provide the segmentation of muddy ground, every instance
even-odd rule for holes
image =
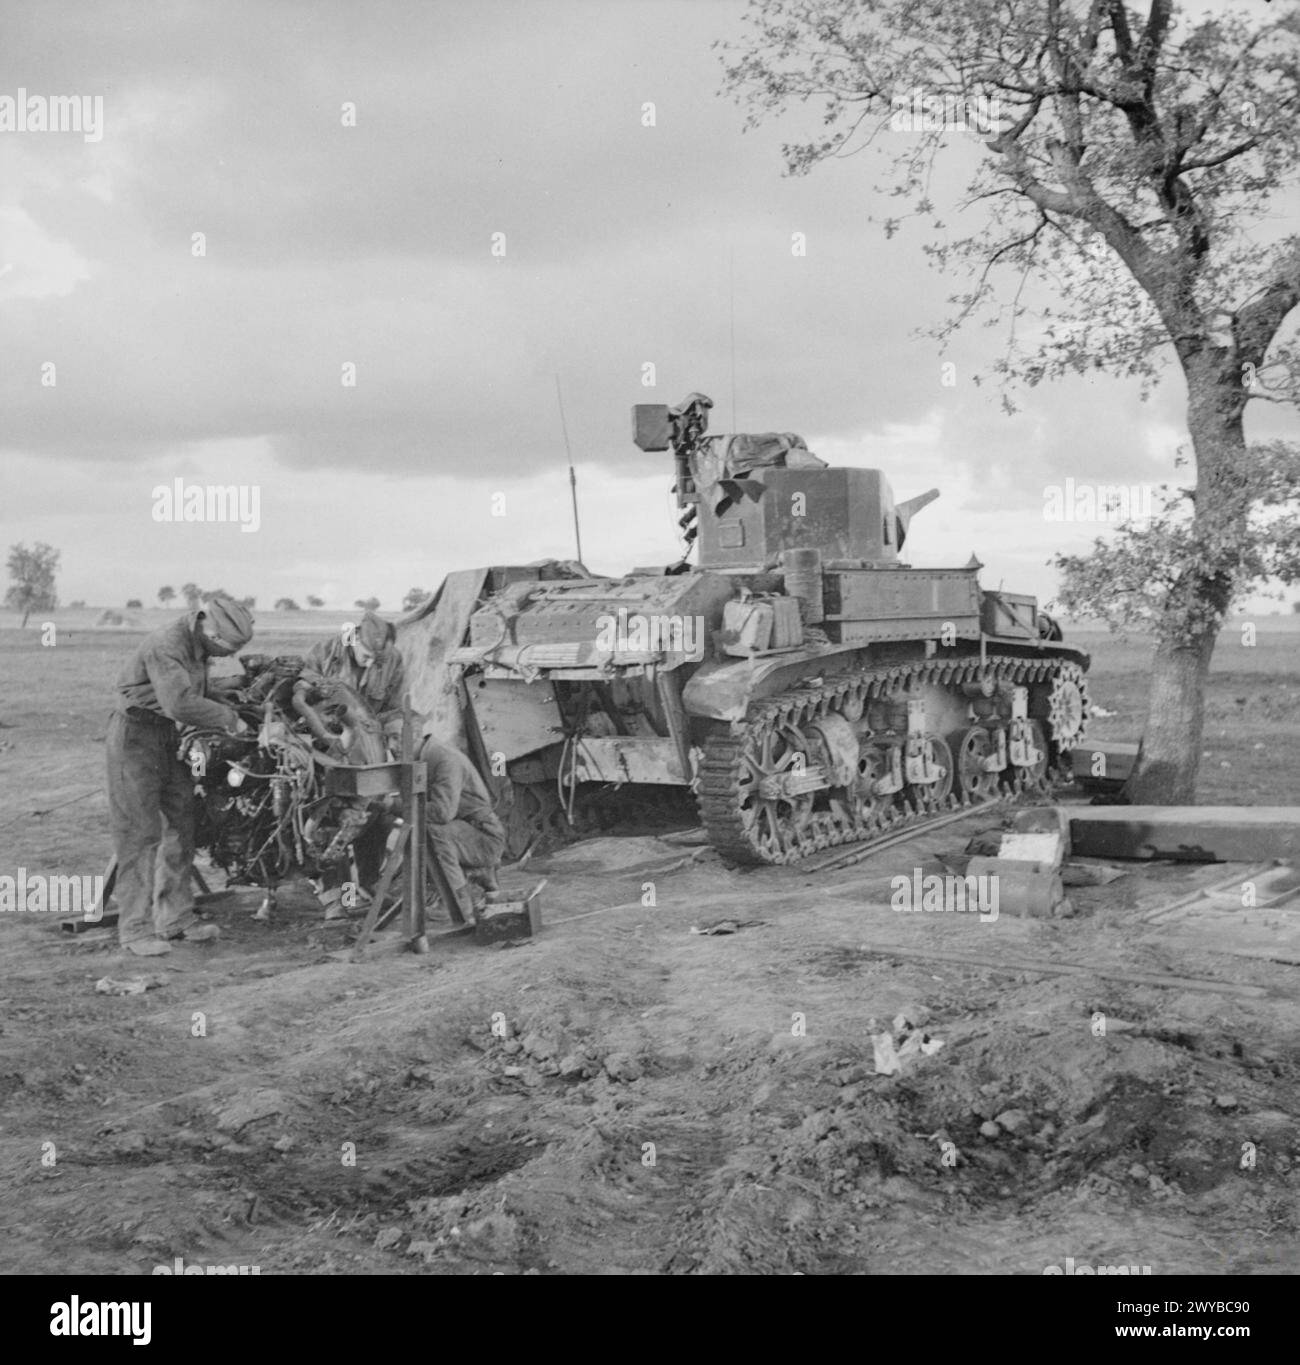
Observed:
[[[618,833],[546,853],[527,874],[546,877],[544,935],[514,948],[436,937],[426,958],[401,952],[398,932],[378,934],[364,964],[345,960],[346,927],[324,928],[306,886],[283,898],[270,926],[252,921],[257,893],[227,892],[210,903],[224,937],[153,961],[122,957],[107,930],[71,937],[37,915],[0,917],[0,1270],[147,1272],[158,1262],[260,1266],[260,1272],[557,1273],[1037,1273],[1065,1261],[1150,1266],[1151,1273],[1287,1271],[1298,1263],[1297,909],[1246,917],[1227,909],[1153,924],[1143,914],[1189,889],[1247,875],[1242,867],[1146,865],[1105,887],[1072,889],[1073,917],[1049,921],[892,911],[890,877],[937,870],[991,819],[985,814],[838,872],[730,871],[687,837]],[[53,688],[28,693],[23,721],[4,731],[0,770],[69,794],[99,776],[100,697],[64,711]],[[95,872],[107,845],[100,802],[24,822],[33,800],[6,786],[4,866]],[[871,1040],[901,1013],[943,1048],[904,1058],[900,1075],[876,1075]],[[96,994],[101,978],[150,980],[142,995]],[[1132,984],[1108,972],[1177,975],[1182,985]],[[1237,953],[1276,942],[1282,961]],[[729,918],[737,933],[691,933]],[[75,847],[93,850],[92,867],[69,862]]]

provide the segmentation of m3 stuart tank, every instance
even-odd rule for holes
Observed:
[[[1045,792],[1056,777],[1068,781],[1068,751],[1082,739],[1087,719],[1086,655],[1062,643],[1060,630],[1030,596],[980,590],[977,561],[960,568],[915,568],[899,560],[912,518],[938,491],[898,503],[879,469],[827,467],[794,434],[708,436],[709,398],[693,393],[681,406],[639,405],[634,410],[634,442],[643,452],[672,452],[687,555],[669,566],[596,579],[574,564],[480,572],[445,656],[470,751],[513,802],[511,851],[519,853],[531,821],[590,784],[670,784],[692,788],[709,838],[724,857],[742,864],[791,863],[821,848],[869,840],[912,820],[1005,793]]]

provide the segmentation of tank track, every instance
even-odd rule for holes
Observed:
[[[1008,767],[999,774],[999,795],[1013,799],[1048,795],[1053,784],[1073,780],[1067,755],[1086,729],[1088,702],[1083,669],[1071,659],[989,656],[982,664],[979,658],[925,660],[874,669],[828,681],[817,680],[752,704],[744,722],[731,726],[721,723],[707,736],[696,788],[701,818],[712,844],[722,856],[739,864],[795,864],[812,853],[839,845],[863,844],[945,811],[983,804],[986,798],[955,789],[940,795],[910,785],[864,812],[860,801],[829,800],[829,809],[809,810],[797,823],[789,822],[779,847],[754,835],[758,823],[744,810],[746,780],[755,772],[752,757],[779,735],[802,734],[812,723],[833,714],[865,715],[872,702],[901,703],[920,686],[954,689],[981,681],[1032,688],[1030,714],[1042,727],[1048,744],[1046,768],[1038,775]],[[1061,744],[1053,730],[1064,713],[1076,728]],[[1061,682],[1078,688],[1073,708],[1060,706]]]

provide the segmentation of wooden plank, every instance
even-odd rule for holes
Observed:
[[[375,890],[371,904],[352,950],[352,961],[359,962],[363,960],[366,946],[376,926],[382,907],[392,883],[403,861],[402,853],[411,834],[410,823],[401,825],[395,846],[389,853],[384,865],[379,883]]]
[[[1248,807],[1108,806],[1104,807],[1069,808],[1072,847],[1076,855],[1128,859],[1168,858],[1204,862],[1255,862],[1270,858],[1284,859],[1300,857],[1300,807]]]

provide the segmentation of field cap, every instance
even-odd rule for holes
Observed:
[[[254,619],[248,608],[228,596],[215,595],[204,605],[204,612],[214,627],[219,640],[233,651],[248,643],[252,639]]]

